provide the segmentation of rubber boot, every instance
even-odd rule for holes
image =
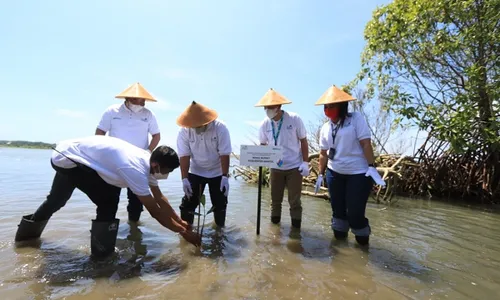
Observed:
[[[362,246],[365,246],[369,244],[369,236],[355,236],[355,238],[358,244]]]
[[[116,219],[113,221],[100,221],[92,220],[91,237],[91,252],[92,256],[99,258],[105,257],[114,252],[119,224],[120,219]]]
[[[349,232],[345,232],[334,230],[334,235],[337,240],[343,240],[347,239],[348,233]]]
[[[226,226],[225,225],[226,214],[226,210],[222,210],[220,211],[214,211],[214,220],[217,226],[222,227]]]
[[[301,219],[291,219],[292,225],[294,228],[299,229],[301,228]]]
[[[15,237],[16,242],[34,239],[36,239],[40,237],[47,224],[48,220],[40,221],[32,221],[33,214],[23,216],[17,230]]]
[[[273,224],[277,224],[281,222],[280,221],[281,217],[279,216],[271,216],[271,221]]]

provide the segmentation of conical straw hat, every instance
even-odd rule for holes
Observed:
[[[332,85],[319,99],[315,104],[316,105],[322,105],[336,103],[351,101],[356,100],[356,99],[347,93],[338,88],[334,85]]]
[[[179,115],[176,121],[177,125],[182,126],[180,127],[194,128],[203,126],[211,122],[216,119],[217,119],[218,115],[216,111],[194,101]]]
[[[148,101],[157,102],[157,101],[142,85],[138,82],[134,84],[133,84],[116,96],[114,97],[117,98],[137,98],[144,99]]]
[[[270,88],[266,93],[255,106],[256,107],[261,107],[279,105],[293,103],[287,99],[283,96],[274,90],[274,89]]]

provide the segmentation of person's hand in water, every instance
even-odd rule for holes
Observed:
[[[181,220],[181,225],[185,228],[187,229],[185,230],[190,230],[192,229],[192,225],[187,222],[183,220]]]
[[[201,235],[200,235],[197,233],[190,230],[187,230],[180,233],[180,235],[187,241],[197,247],[201,246]]]

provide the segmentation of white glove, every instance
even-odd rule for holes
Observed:
[[[223,194],[227,197],[229,189],[229,186],[228,177],[224,176],[222,176],[220,187],[220,191],[225,193]],[[225,187],[225,192],[224,190]]]
[[[320,174],[317,179],[315,187],[315,194],[317,194],[320,189],[321,186],[323,182],[323,175]]]
[[[182,179],[184,193],[188,196],[189,199],[192,195],[192,188],[190,183],[188,179],[189,178],[184,178],[185,179]]]
[[[365,175],[366,177],[371,176],[375,182],[377,184],[381,186],[385,186],[385,182],[384,181],[378,172],[376,168],[370,166],[367,171]]]
[[[302,163],[298,169],[298,171],[299,171],[301,175],[305,177],[309,175],[309,163],[307,162],[302,162]]]

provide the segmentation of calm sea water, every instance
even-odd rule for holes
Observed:
[[[334,242],[329,224],[331,211],[328,201],[303,196],[304,216],[301,234],[291,232],[287,201],[285,197],[281,227],[269,223],[270,192],[268,188],[263,188],[261,235],[255,235],[257,187],[231,178],[227,225],[223,233],[212,230],[212,215],[207,216],[201,252],[160,225],[145,211],[138,226],[127,224],[126,189],[123,190],[118,215],[121,220],[118,236],[116,258],[98,264],[89,260],[91,219],[95,216],[95,206],[80,191],[75,191],[71,200],[49,222],[39,242],[25,247],[17,247],[13,241],[16,229],[22,215],[33,212],[44,199],[49,190],[54,172],[49,163],[50,151],[0,148],[0,299],[297,299],[498,299],[500,288],[500,215],[492,213],[425,201],[400,199],[397,206],[388,208],[370,204],[367,211],[373,230],[370,248],[365,252],[357,246],[351,235],[347,244]],[[161,183],[161,188],[177,211],[183,194],[178,170]]]

